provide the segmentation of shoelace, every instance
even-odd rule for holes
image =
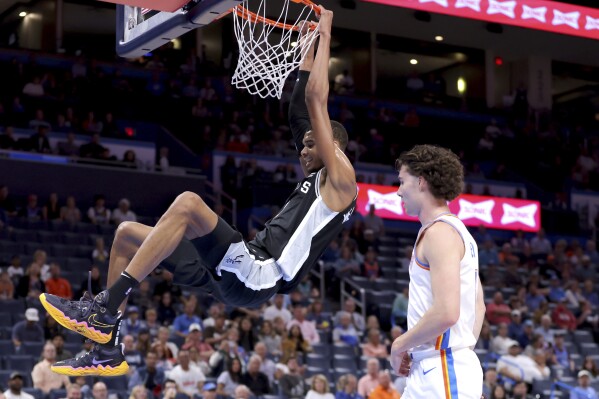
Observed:
[[[83,295],[78,302],[78,305],[75,301],[71,302],[71,307],[81,309],[84,317],[88,317],[96,303],[99,307],[103,307],[99,303],[104,301],[104,295],[97,294],[97,296],[93,296],[92,292],[91,281],[91,271],[88,272],[88,289]]]

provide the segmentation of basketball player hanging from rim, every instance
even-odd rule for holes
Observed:
[[[422,225],[417,237],[409,267],[410,281],[409,286],[408,331],[393,342],[391,353],[391,365],[398,374],[408,376],[407,385],[401,399],[441,398],[480,399],[482,394],[483,373],[479,360],[472,349],[476,343],[484,320],[485,308],[482,288],[478,274],[478,251],[476,243],[462,222],[449,212],[447,204],[461,193],[463,182],[463,168],[457,156],[449,150],[431,145],[419,145],[400,156],[396,163],[399,174],[399,184],[398,195],[402,198],[407,214],[418,217]]]
[[[133,288],[160,264],[173,273],[175,283],[204,289],[212,293],[215,298],[229,305],[251,307],[264,303],[276,293],[289,293],[297,286],[332,240],[336,238],[354,210],[357,193],[355,171],[344,153],[348,135],[340,123],[330,121],[327,109],[329,60],[332,13],[321,7],[319,44],[316,56],[313,48],[302,68],[293,96],[290,113],[290,120],[294,138],[306,176],[296,187],[281,210],[252,241],[244,242],[241,235],[213,212],[197,194],[187,192],[179,195],[154,228],[137,223],[125,222],[118,227],[111,252],[107,288],[94,298],[71,301],[47,294],[41,294],[40,299],[49,314],[62,325],[96,342],[92,350],[84,356],[59,362],[51,366],[54,372],[69,375],[99,375],[112,376],[125,374],[128,369],[118,338],[118,329],[127,297]]]

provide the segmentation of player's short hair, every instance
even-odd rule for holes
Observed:
[[[462,191],[464,179],[464,172],[463,167],[457,155],[448,149],[432,145],[417,145],[409,151],[403,152],[396,161],[396,168],[398,172],[402,166],[406,166],[409,173],[418,177],[422,177],[427,181],[430,192],[436,198],[450,201],[456,198]]]
[[[348,133],[344,127],[341,123],[337,121],[331,120],[331,126],[333,135],[333,139],[339,143],[339,146],[342,151],[345,151],[348,143]],[[313,132],[310,130],[305,133],[308,134]]]

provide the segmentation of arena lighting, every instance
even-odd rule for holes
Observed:
[[[23,11],[19,13],[19,17],[24,18],[27,14],[27,12]]]
[[[411,59],[409,62],[411,63],[409,64],[416,65],[418,64],[418,60],[416,59]]]
[[[467,85],[466,81],[463,77],[459,77],[457,81],[457,89],[460,94],[464,94],[466,91]]]
[[[444,39],[444,37],[440,35],[436,35],[438,36],[435,36],[435,40],[438,41],[443,41]]]
[[[363,0],[369,2],[442,14],[488,22],[491,27],[503,24],[550,32],[583,37],[598,40],[599,36],[599,9],[564,3],[556,1],[540,0],[435,0]]]

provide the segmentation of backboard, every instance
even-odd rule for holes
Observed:
[[[168,1],[162,0],[110,0],[110,2],[117,3],[116,38],[116,53],[122,57],[139,57],[194,29],[207,25],[242,2],[242,0],[172,0]]]

